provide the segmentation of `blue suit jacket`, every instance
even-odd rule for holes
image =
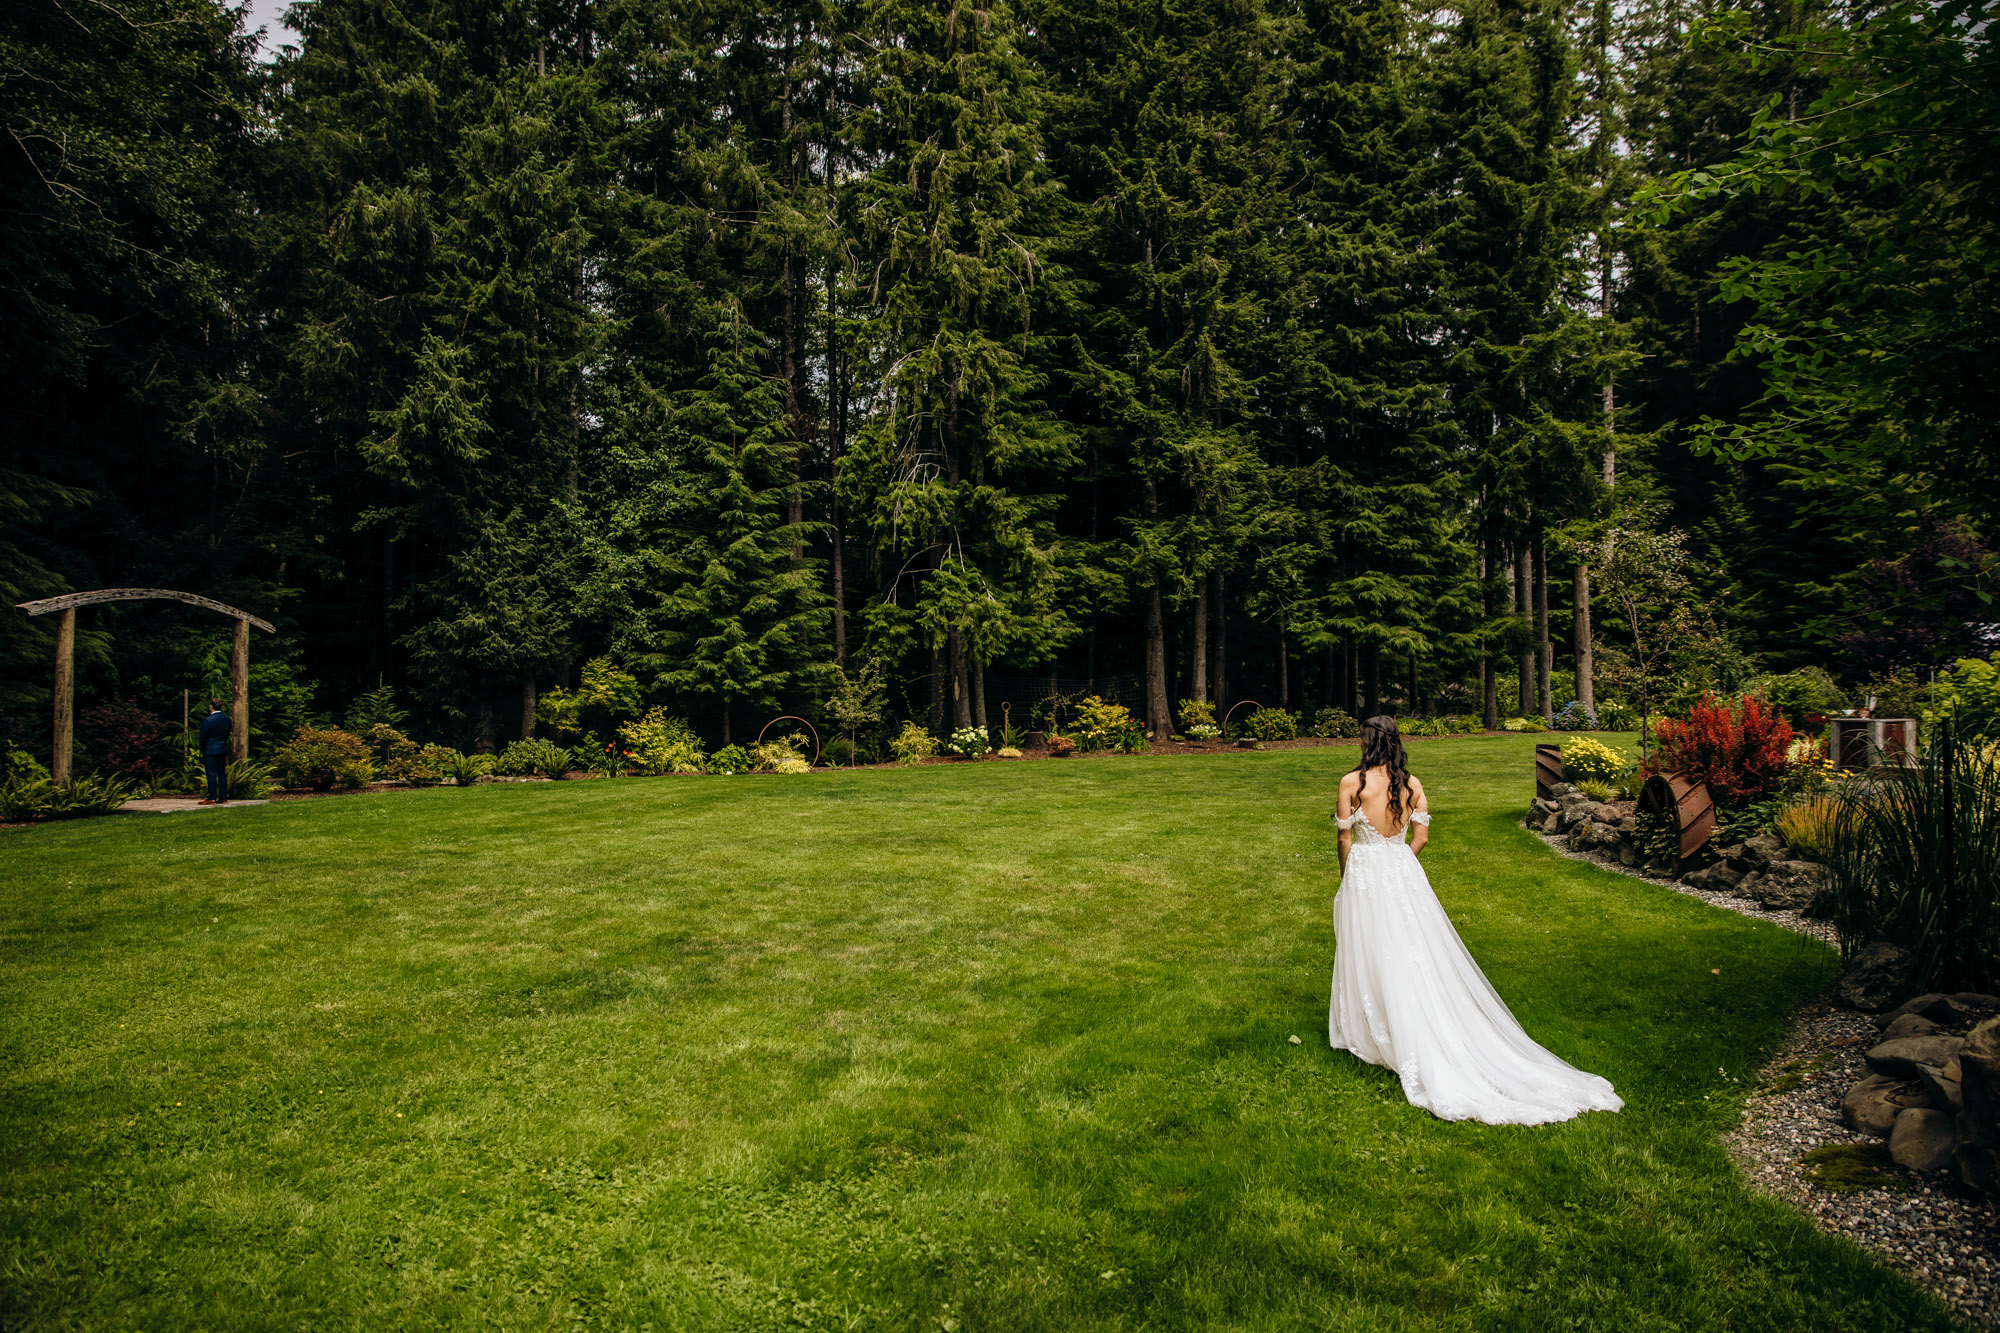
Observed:
[[[231,717],[225,712],[212,712],[201,723],[199,734],[201,750],[204,757],[219,757],[227,754],[229,737],[231,732]]]

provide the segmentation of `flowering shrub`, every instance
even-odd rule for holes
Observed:
[[[1318,710],[1314,717],[1310,731],[1313,736],[1324,738],[1354,738],[1360,735],[1360,723],[1343,709],[1329,707]]]
[[[338,728],[300,728],[293,738],[274,753],[272,765],[284,785],[326,791],[337,785],[359,787],[367,785],[375,777],[368,746],[361,738]]]
[[[1213,704],[1207,701],[1184,699],[1178,704],[1177,715],[1181,730],[1185,735],[1219,736]],[[1199,730],[1207,727],[1206,731]]]
[[[908,721],[901,733],[890,740],[889,748],[900,763],[906,766],[914,766],[935,755],[938,748],[938,741],[928,731],[915,721]]]
[[[947,752],[965,759],[975,759],[983,756],[989,748],[989,740],[985,729],[976,726],[957,729],[942,742],[942,748]]]
[[[1194,739],[1203,740],[1214,739],[1221,736],[1221,728],[1211,723],[1197,723],[1185,729],[1185,734]]]
[[[1676,771],[1707,784],[1716,802],[1731,805],[1751,805],[1773,794],[1785,784],[1788,769],[1787,752],[1793,738],[1791,724],[1756,696],[1744,696],[1736,706],[1722,702],[1707,694],[1681,719],[1663,718],[1654,729],[1659,746],[1642,768],[1646,775]]]
[[[634,767],[641,773],[699,773],[704,771],[704,755],[699,737],[685,720],[668,716],[663,708],[654,707],[641,719],[621,726],[618,733]]]
[[[1093,694],[1078,704],[1074,728],[1078,742],[1084,750],[1144,748],[1144,738],[1142,730],[1126,706],[1108,702]]]
[[[1556,715],[1551,729],[1558,731],[1578,731],[1598,729],[1598,720],[1595,712],[1580,700],[1572,700]]]
[[[1628,763],[1623,756],[1590,737],[1574,737],[1562,743],[1561,756],[1563,770],[1566,776],[1579,780],[1592,780],[1609,783],[1625,771]]]
[[[1246,725],[1248,732],[1257,739],[1266,741],[1296,740],[1299,731],[1297,718],[1287,710],[1280,708],[1260,708],[1249,716]]]

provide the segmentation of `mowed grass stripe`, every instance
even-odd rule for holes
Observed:
[[[1784,932],[1552,854],[1513,822],[1527,792],[1532,740],[1510,737],[1413,745],[1437,818],[1427,863],[1446,906],[1488,973],[1538,1040],[1620,1086],[1628,1111],[1533,1129],[1444,1124],[1404,1103],[1394,1077],[1325,1049],[1336,861],[1328,809],[1351,749],[742,778],[497,786],[278,805],[199,817],[129,817],[12,832],[0,840],[0,1172],[0,1308],[9,1327],[348,1327],[585,1324],[658,1328],[1945,1328],[1930,1299],[1858,1252],[1745,1190],[1717,1141],[1790,1008],[1831,976],[1829,952]]]

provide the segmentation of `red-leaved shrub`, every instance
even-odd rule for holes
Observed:
[[[1755,696],[1744,696],[1736,706],[1707,695],[1682,719],[1662,719],[1656,730],[1657,750],[1645,761],[1644,774],[1679,772],[1706,783],[1715,800],[1726,805],[1751,804],[1777,792],[1788,768],[1787,753],[1794,731],[1783,716]]]
[[[85,710],[77,718],[86,750],[101,771],[144,779],[164,771],[162,743],[166,728],[159,717],[139,707],[133,701],[102,704]]]

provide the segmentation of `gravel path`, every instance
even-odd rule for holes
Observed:
[[[1829,1190],[1809,1177],[1799,1159],[1823,1145],[1879,1145],[1882,1141],[1848,1129],[1841,1118],[1841,1100],[1847,1089],[1868,1073],[1862,1056],[1880,1038],[1873,1019],[1820,999],[1802,1007],[1774,1058],[1758,1073],[1740,1125],[1725,1138],[1725,1144],[1754,1187],[1797,1206],[1823,1230],[1846,1237],[1929,1289],[1974,1325],[2000,1329],[2000,1206],[1962,1194],[1949,1171],[1925,1175],[1892,1168],[1908,1186],[1907,1192],[1881,1188],[1846,1191]],[[1829,944],[1836,943],[1832,924],[1794,911],[1763,911],[1753,900],[1692,888],[1566,848],[1558,837],[1543,837],[1558,854],[1655,883],[1721,908],[1764,919]]]

